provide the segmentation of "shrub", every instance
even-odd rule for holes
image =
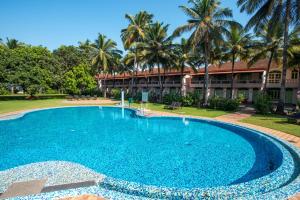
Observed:
[[[38,94],[35,99],[62,99],[66,98],[67,95],[65,94]],[[29,96],[27,95],[0,95],[0,101],[13,100],[25,100],[29,98]]]
[[[11,93],[6,89],[8,88],[4,88],[6,87],[0,85],[0,95],[7,95]]]
[[[225,111],[233,111],[237,110],[239,106],[241,103],[240,99],[227,99],[224,101],[223,108]]]
[[[30,94],[30,96],[35,96],[36,93],[37,95],[38,91],[39,93],[40,87],[39,85],[30,85],[27,89],[28,94]]]
[[[181,101],[183,106],[190,106],[194,105],[194,99],[192,94],[190,93],[189,93],[185,96],[181,97]]]
[[[233,111],[237,110],[241,102],[240,103],[240,99],[228,99],[220,97],[214,97],[209,99],[209,107],[213,109],[218,109],[226,111]]]
[[[254,107],[257,113],[264,114],[266,114],[270,112],[271,110],[271,104],[270,99],[267,95],[263,93],[259,93],[257,96],[255,101],[254,102]]]
[[[173,102],[181,102],[182,99],[180,94],[172,92],[169,93],[165,94],[164,93],[163,99],[163,103],[166,104],[171,104]]]
[[[121,99],[121,90],[119,89],[112,89],[111,92],[111,97],[114,99]]]
[[[159,96],[159,95],[152,91],[150,92],[149,93],[149,102],[156,103],[158,102]]]

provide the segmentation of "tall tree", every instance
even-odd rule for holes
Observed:
[[[210,59],[210,54],[211,44],[213,40],[223,40],[223,33],[227,31],[226,29],[229,25],[235,23],[225,18],[232,17],[232,11],[227,8],[220,8],[220,2],[217,0],[188,0],[192,5],[190,8],[185,6],[180,6],[184,13],[190,18],[185,25],[180,26],[175,30],[173,35],[176,36],[181,35],[183,32],[192,31],[192,33],[189,39],[194,50],[202,41],[204,45],[205,80],[204,83],[204,95],[203,97],[204,101],[204,105],[208,105],[208,83],[209,79],[208,74],[208,67]]]
[[[164,69],[170,62],[175,61],[175,55],[173,49],[172,38],[167,36],[168,26],[169,25],[165,25],[162,23],[156,22],[150,26],[146,33],[144,42],[141,42],[137,44],[137,48],[142,50],[143,61],[148,65],[153,67],[157,67],[159,79],[160,95],[160,102],[162,101],[163,91],[164,87],[161,75],[161,69]]]
[[[94,57],[93,55],[92,65],[96,68],[98,88],[100,88],[100,80],[98,75],[101,73],[107,75],[109,69],[110,68],[108,67],[113,65],[115,61],[115,57],[120,57],[122,53],[122,51],[118,50],[117,47],[117,43],[110,39],[107,39],[105,35],[99,34],[93,45],[92,45],[94,49]],[[102,91],[104,92],[104,96],[106,97],[106,88]],[[106,77],[104,80],[105,81]]]
[[[182,38],[180,43],[174,45],[175,47],[176,61],[176,65],[179,69],[181,74],[181,95],[183,96],[184,94],[183,87],[184,71],[186,67],[190,65],[190,63],[189,62],[193,60],[195,57],[195,56],[192,50],[191,50],[189,41],[186,39]]]
[[[241,11],[245,11],[249,14],[254,14],[249,21],[247,25],[248,28],[254,27],[254,30],[258,30],[262,25],[268,24],[269,28],[273,29],[277,22],[283,22],[284,26],[283,38],[283,53],[282,72],[282,76],[280,94],[280,101],[278,102],[277,111],[279,113],[284,113],[286,86],[286,74],[288,66],[288,59],[289,29],[291,25],[298,25],[300,20],[300,4],[299,0],[238,0],[238,4],[241,8]]]
[[[6,38],[6,42],[4,44],[7,48],[12,49],[14,49],[24,45],[24,43],[22,43],[17,40],[13,38],[12,39],[8,38]],[[1,39],[2,45],[3,43]]]
[[[136,74],[138,72],[139,64],[138,54],[140,53],[139,50],[136,46],[136,42],[141,42],[145,39],[146,31],[152,22],[153,15],[145,11],[141,11],[134,16],[127,14],[126,13],[125,17],[129,22],[128,26],[125,29],[121,30],[121,36],[123,43],[125,49],[130,51],[133,52],[134,58],[134,70]],[[133,91],[134,77],[134,73],[132,73],[132,80],[130,90],[131,96]]]
[[[234,96],[234,76],[235,62],[238,60],[243,60],[247,59],[248,53],[248,49],[251,43],[252,36],[248,33],[245,30],[240,24],[235,24],[230,27],[229,32],[225,34],[225,41],[226,39],[225,45],[227,50],[224,54],[224,56],[226,60],[230,60],[232,65],[231,70],[231,97],[233,100]]]
[[[258,37],[258,41],[255,41],[252,47],[251,48],[253,52],[249,61],[248,66],[250,67],[254,65],[259,60],[267,58],[268,60],[268,64],[266,72],[266,79],[262,88],[262,90],[265,94],[266,91],[267,83],[271,66],[272,62],[281,63],[282,50],[283,36],[283,29],[282,29],[280,24],[278,24],[278,26],[273,30],[269,29],[269,26],[264,26],[259,32],[256,36]]]

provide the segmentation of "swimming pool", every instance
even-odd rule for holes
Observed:
[[[215,121],[186,118],[166,117],[139,117],[134,110],[111,107],[104,107],[93,106],[89,107],[76,107],[49,109],[28,113],[18,119],[0,121],[0,170],[6,170],[14,167],[37,162],[60,160],[78,163],[108,177],[99,186],[133,194],[152,197],[164,197],[169,191],[171,195],[201,195],[209,188],[216,192],[235,191],[233,195],[247,195],[251,192],[263,193],[273,190],[290,181],[295,173],[295,160],[289,151],[280,142],[265,135],[245,128]]]

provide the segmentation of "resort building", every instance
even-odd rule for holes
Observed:
[[[268,60],[260,60],[249,68],[246,62],[240,61],[235,63],[234,74],[234,96],[237,97],[242,95],[249,103],[253,102],[258,92],[262,89],[265,82],[267,82],[267,91],[272,100],[277,101],[280,97],[281,73],[281,67],[273,61],[268,78],[266,74],[268,64]],[[132,76],[131,74],[99,75],[101,88],[109,92],[113,88],[118,88],[127,90],[132,86],[134,91],[140,91],[159,92],[159,78],[157,69],[150,71],[139,71],[134,76],[135,83],[131,86]],[[163,82],[164,93],[173,92],[178,92],[183,91],[184,94],[197,90],[201,93],[204,86],[204,68],[201,68],[196,72],[190,68],[186,68],[183,73],[178,70],[162,70],[161,74]],[[209,66],[209,97],[217,96],[229,98],[231,91],[231,78],[232,64],[229,62],[221,65],[213,65]],[[297,100],[297,93],[300,89],[300,67],[288,68],[286,80],[286,103],[295,104]]]

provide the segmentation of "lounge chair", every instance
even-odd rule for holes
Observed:
[[[85,95],[81,95],[81,100],[86,100],[86,96]]]
[[[80,99],[78,95],[74,95],[74,100],[80,100]]]
[[[66,98],[68,101],[72,101],[73,100],[73,96],[72,95],[68,95],[67,97],[66,95]]]
[[[300,124],[300,112],[298,113],[296,113],[292,115],[288,116],[288,120],[291,124],[292,123]]]
[[[97,95],[94,95],[93,98],[93,100],[97,100],[98,96],[97,98]]]
[[[91,98],[90,94],[89,96],[88,94],[86,97],[87,100],[90,100]]]
[[[172,102],[172,104],[170,105],[168,105],[163,108],[168,109],[174,110],[175,109],[181,108],[181,102]]]

